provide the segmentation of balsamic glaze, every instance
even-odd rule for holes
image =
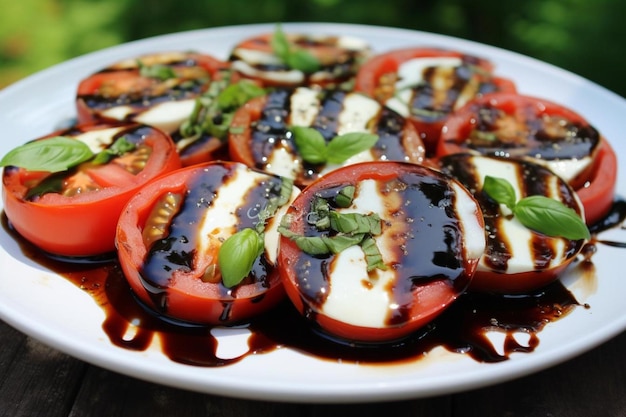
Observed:
[[[51,258],[24,240],[11,228],[3,212],[2,223],[4,230],[20,244],[23,254],[32,260],[52,270],[92,296],[105,315],[102,325],[112,344],[128,350],[146,351],[156,337],[160,341],[163,354],[175,362],[205,367],[218,367],[238,362],[249,355],[267,353],[278,349],[287,348],[328,361],[376,364],[398,364],[418,360],[439,345],[450,351],[467,355],[479,362],[493,363],[507,360],[512,352],[533,352],[539,343],[538,334],[546,324],[558,320],[580,305],[572,294],[558,281],[534,293],[514,296],[470,293],[465,293],[440,316],[420,331],[403,340],[387,344],[355,345],[336,341],[312,326],[286,301],[273,310],[257,318],[250,325],[249,352],[228,360],[217,356],[217,340],[211,333],[211,327],[180,325],[168,322],[144,307],[135,299],[116,261],[93,263],[70,263]],[[617,224],[626,217],[626,202],[617,202],[614,207],[615,213],[605,227]],[[498,331],[505,335],[503,351],[496,350],[486,335],[490,331]],[[593,272],[587,259],[575,265],[585,273]],[[513,337],[518,332],[529,334],[529,341],[523,345]],[[131,339],[126,335],[135,322],[139,324]]]

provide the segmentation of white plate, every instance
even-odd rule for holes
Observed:
[[[563,319],[549,325],[539,334],[540,344],[534,353],[513,354],[509,361],[493,364],[482,364],[462,355],[436,351],[426,359],[403,365],[367,366],[324,361],[286,349],[262,355],[253,355],[236,364],[219,368],[205,368],[183,365],[170,361],[158,349],[136,352],[112,346],[101,326],[105,314],[88,295],[62,278],[34,263],[22,255],[17,244],[4,231],[0,231],[0,318],[21,331],[73,356],[105,368],[142,379],[201,392],[263,400],[323,402],[361,402],[423,397],[477,388],[528,374],[569,359],[604,342],[626,329],[622,296],[626,291],[626,282],[619,270],[624,251],[601,245],[594,259],[597,270],[597,285],[572,277],[565,280],[568,287],[580,301],[590,304],[590,309],[579,308]],[[235,42],[252,35],[273,30],[273,25],[251,25],[201,30],[157,37],[118,46],[80,57],[50,68],[12,85],[0,92],[0,125],[4,131],[0,146],[0,155],[17,145],[48,132],[61,121],[74,117],[73,97],[78,80],[112,62],[144,53],[176,49],[194,49],[225,58]],[[347,34],[361,37],[369,41],[377,52],[400,47],[427,45],[461,50],[491,59],[496,65],[497,73],[512,78],[522,93],[545,97],[566,105],[581,113],[613,143],[619,156],[626,154],[626,146],[621,139],[626,111],[626,100],[584,79],[536,60],[491,47],[453,38],[413,31],[369,26],[315,23],[311,24],[284,24],[285,31]],[[602,238],[626,241],[626,232],[615,229],[603,234]],[[619,195],[626,195],[624,174],[620,174],[618,186]]]

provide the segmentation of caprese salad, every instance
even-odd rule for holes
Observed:
[[[607,138],[567,106],[519,94],[513,81],[501,75],[488,59],[422,45],[373,55],[366,41],[340,36],[287,33],[278,26],[275,32],[240,41],[223,61],[210,52],[163,52],[121,60],[77,82],[76,107],[78,125],[30,142],[3,156],[3,195],[6,217],[17,232],[46,252],[74,259],[118,250],[116,258],[139,304],[170,321],[210,326],[246,323],[286,300],[326,336],[347,342],[382,343],[399,340],[423,328],[467,291],[515,294],[539,289],[560,277],[591,237],[588,226],[604,217],[613,204],[617,161]]]

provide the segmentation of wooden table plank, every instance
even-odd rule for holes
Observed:
[[[44,416],[49,417],[66,416],[72,406],[87,365],[83,362],[48,347],[37,341],[24,335],[1,322],[0,329],[0,338],[2,345],[0,357],[0,374],[2,378],[0,385],[0,416],[15,417],[27,416],[31,417]]]
[[[601,416],[626,416],[626,331],[614,339],[589,352],[562,364],[536,374],[493,387],[455,395],[453,416],[460,417],[505,416],[509,417],[558,416],[578,417]]]
[[[363,416],[398,415],[426,415],[436,417],[468,417],[494,415],[511,417],[522,416],[621,416],[626,414],[626,332],[596,349],[555,367],[533,375],[495,386],[453,395],[413,400],[367,404],[298,404],[243,400],[191,392],[133,378],[90,365],[43,345],[0,322],[0,338],[2,345],[0,352],[0,416],[94,416],[122,416],[149,415],[153,417],[180,415],[192,417],[209,415],[230,416],[254,415],[258,417],[277,416],[338,417],[353,413]]]

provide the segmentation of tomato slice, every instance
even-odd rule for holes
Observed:
[[[3,173],[2,196],[6,215],[14,229],[28,240],[46,252],[67,257],[87,257],[100,255],[115,251],[114,238],[118,218],[123,206],[136,191],[149,180],[162,174],[180,167],[180,161],[174,145],[169,136],[157,129],[141,124],[82,124],[67,130],[58,131],[37,140],[45,140],[49,137],[65,136],[93,143],[87,138],[97,138],[103,150],[116,138],[124,137],[135,145],[135,149],[101,166],[86,162],[71,170],[55,174],[44,172],[32,172],[16,167],[6,167]],[[43,188],[47,191],[36,191]]]
[[[321,177],[302,191],[284,216],[286,231],[282,232],[278,265],[288,297],[297,309],[325,334],[345,342],[381,343],[398,340],[420,329],[447,308],[469,285],[485,244],[482,214],[474,198],[459,183],[435,170],[411,163],[377,161],[346,166]],[[346,236],[355,237],[344,230],[324,226],[323,217],[327,207],[338,216],[351,216],[355,213],[374,222],[372,229],[356,233],[357,242],[337,251],[311,251],[299,241],[312,245],[316,239],[342,240]],[[339,204],[338,196],[353,188],[353,198],[347,203]],[[372,251],[371,238],[381,258]],[[377,223],[381,221],[381,230],[376,230]]]
[[[435,152],[437,142],[444,122],[449,114],[473,98],[496,91],[516,92],[516,87],[512,80],[494,75],[494,65],[489,61],[479,57],[470,56],[457,51],[432,48],[406,48],[386,52],[372,57],[360,67],[355,80],[355,90],[363,92],[395,109],[413,122],[425,143],[427,155],[432,156]]]
[[[425,153],[424,144],[412,124],[395,112],[382,106],[374,100],[359,93],[348,93],[336,90],[322,90],[300,87],[296,89],[278,89],[264,96],[250,100],[234,114],[229,135],[229,154],[232,159],[252,167],[294,179],[297,186],[306,186],[317,178],[338,167],[368,160],[403,161],[417,163],[424,163]],[[314,164],[306,162],[294,142],[291,126],[301,126],[314,128],[323,135],[326,144],[338,135],[352,132],[377,134],[379,138],[372,148],[337,164],[323,162]]]
[[[259,208],[266,207],[285,181],[279,177],[249,169],[245,165],[231,162],[211,162],[181,169],[154,180],[141,189],[128,203],[120,217],[116,240],[121,267],[134,293],[148,308],[169,319],[185,322],[209,325],[229,325],[244,322],[273,307],[284,298],[284,290],[275,266],[278,234],[276,230],[282,213],[287,207],[280,208],[264,227],[265,250],[257,257],[249,274],[236,286],[228,287],[224,284],[218,259],[223,242],[238,231],[259,226]],[[235,256],[230,262],[236,263],[243,262]],[[298,195],[298,190],[293,187],[292,196]]]
[[[563,105],[541,98],[517,94],[493,93],[472,101],[449,117],[443,129],[437,152],[438,156],[466,152],[526,159],[546,166],[566,180],[577,192],[584,206],[586,223],[591,224],[601,219],[613,205],[617,175],[617,158],[607,140],[581,115]]]
[[[208,132],[197,134],[182,132],[181,127],[191,116],[195,109],[197,99],[208,91],[212,83],[224,81],[226,84],[237,81],[230,78],[230,65],[209,55],[192,52],[163,52],[145,55],[117,62],[81,80],[77,88],[76,105],[79,122],[106,121],[122,121],[143,123],[162,129],[175,140],[183,165],[190,165],[214,159],[225,147],[225,141]]]
[[[370,46],[363,40],[358,38],[345,36],[321,35],[311,36],[299,33],[287,33],[286,37],[292,50],[304,50],[314,56],[320,62],[320,68],[311,73],[295,69],[284,63],[276,56],[271,43],[273,33],[265,33],[246,39],[235,45],[231,52],[229,59],[236,71],[242,76],[255,80],[268,87],[287,87],[306,86],[337,87],[353,78],[362,62],[370,55]]]
[[[512,294],[532,291],[542,288],[559,278],[561,274],[576,258],[582,249],[585,242],[583,238],[575,240],[557,236],[549,236],[524,226],[506,209],[489,197],[483,188],[485,177],[490,176],[505,179],[514,188],[517,201],[529,196],[541,195],[560,201],[582,217],[584,209],[572,188],[561,178],[548,169],[534,162],[508,158],[501,158],[463,153],[457,153],[443,157],[439,160],[440,168],[443,172],[460,181],[467,189],[471,190],[479,203],[485,219],[485,225],[487,245],[470,286],[470,290]],[[540,213],[532,213],[536,216],[551,217]],[[565,220],[557,217],[560,222]]]

